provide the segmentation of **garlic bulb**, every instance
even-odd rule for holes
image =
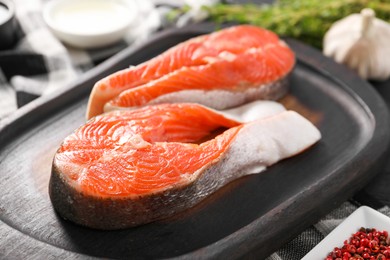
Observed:
[[[326,56],[334,58],[336,62],[344,64],[356,71],[363,79],[384,80],[390,76],[390,24],[376,18],[373,10],[367,8],[362,10],[360,14],[352,14],[334,23],[324,37],[323,52]]]

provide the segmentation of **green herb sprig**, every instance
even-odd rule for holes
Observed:
[[[257,25],[271,30],[280,35],[295,38],[315,47],[322,48],[322,40],[324,35],[333,23],[353,13],[358,13],[364,8],[368,7],[373,9],[376,13],[377,17],[386,21],[390,21],[390,1],[386,0],[280,0],[274,4],[270,5],[242,4],[243,5],[234,4],[219,4],[209,7],[203,7],[209,16],[209,20],[219,23],[232,22]]]

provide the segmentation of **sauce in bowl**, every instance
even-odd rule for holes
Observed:
[[[106,46],[120,40],[129,29],[131,24],[135,19],[138,13],[138,7],[136,3],[132,1],[120,0],[59,0],[55,1],[49,1],[44,8],[43,16],[45,21],[54,34],[63,42],[75,47],[84,48],[93,48]]]
[[[56,25],[63,30],[78,34],[91,34],[107,32],[119,27],[128,22],[129,18],[125,8],[120,4],[113,2],[96,2],[92,4],[81,2],[68,6],[64,6],[64,8],[56,10],[53,14],[53,20]]]

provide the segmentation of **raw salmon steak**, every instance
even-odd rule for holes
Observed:
[[[288,84],[288,76],[293,68],[295,61],[295,56],[290,48],[272,32],[261,28],[249,25],[241,25],[221,30],[207,35],[196,37],[179,44],[156,57],[139,65],[122,70],[102,79],[96,83],[90,95],[87,111],[87,119],[107,111],[126,108],[134,108],[150,104],[184,102],[196,102],[217,109],[224,109],[236,106],[258,99],[267,99],[276,100],[281,97],[287,92]]]
[[[287,111],[278,103],[270,101],[257,101],[234,109],[220,112],[195,103],[165,104],[144,107],[137,110],[119,110],[96,116],[65,139],[55,155],[49,187],[49,193],[54,207],[62,217],[84,226],[106,230],[132,227],[165,218],[190,208],[224,185],[242,176],[263,171],[266,167],[303,151],[320,139],[320,133],[310,122],[295,112]]]

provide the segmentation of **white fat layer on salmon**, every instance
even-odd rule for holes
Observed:
[[[243,123],[249,122],[264,118],[275,115],[282,112],[286,110],[283,105],[275,101],[261,100],[257,100],[244,105],[229,109],[223,110],[217,110],[209,109],[221,114],[225,117],[234,120],[238,122]]]
[[[152,105],[166,103],[197,103],[215,109],[221,110],[234,107],[256,100],[276,100],[285,95],[288,89],[287,78],[282,79],[268,84],[262,84],[256,87],[248,88],[242,91],[232,91],[220,89],[212,90],[183,90],[162,95],[150,101],[145,105]],[[115,106],[110,103],[106,103],[103,111],[108,112],[116,110],[136,109],[140,107],[121,107]]]
[[[287,111],[271,117],[250,123],[244,126],[237,135],[234,141],[225,155],[225,170],[232,169],[228,171],[233,173],[235,169],[243,171],[247,174],[259,172],[259,168],[262,169],[275,163],[281,160],[295,155],[305,150],[322,138],[319,130],[309,121],[299,114],[293,111]]]
[[[142,136],[138,134],[134,135],[128,135],[128,134],[120,137],[118,144],[119,146],[115,149],[122,149],[123,151],[123,146],[127,146],[132,148],[135,149],[141,149],[147,147],[151,145],[150,143],[145,141],[142,137]]]
[[[227,51],[223,51],[216,56],[207,56],[202,59],[203,60],[206,62],[211,63],[216,62],[222,60],[226,60],[232,62],[238,56],[235,54]]]
[[[309,121],[294,111],[285,111],[274,116],[252,122],[244,126],[239,132],[224,155],[216,162],[201,169],[192,175],[192,181],[197,181],[199,186],[199,196],[206,196],[223,185],[242,176],[262,172],[269,166],[274,164],[281,160],[291,157],[307,149],[318,141],[321,137],[319,130]],[[188,181],[187,177],[184,181]]]

